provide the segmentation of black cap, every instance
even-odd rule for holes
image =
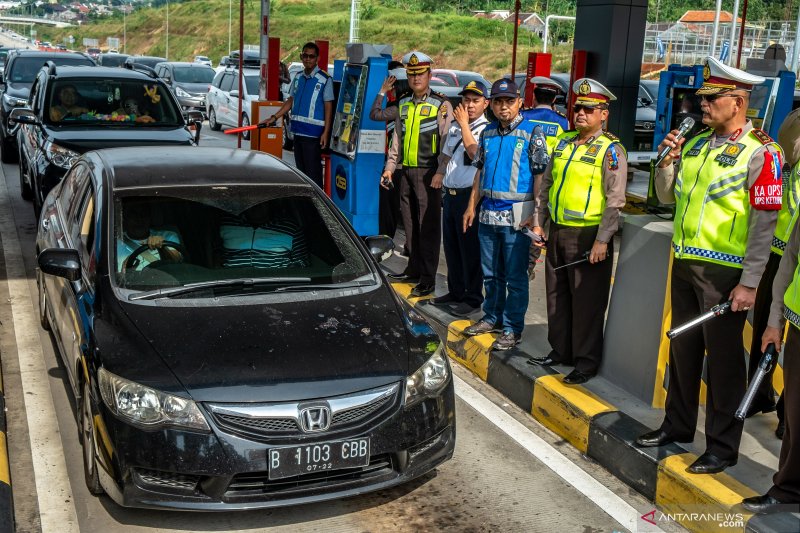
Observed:
[[[487,96],[487,90],[486,86],[482,82],[473,80],[468,83],[464,86],[462,90],[459,94],[461,96],[469,92],[485,97]]]
[[[491,96],[493,99],[499,97],[510,97],[515,98],[519,97],[518,87],[514,81],[504,78],[494,82],[491,88]]]

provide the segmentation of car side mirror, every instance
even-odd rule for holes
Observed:
[[[165,83],[170,84],[171,84],[171,78],[169,75],[165,75],[161,78],[163,79]]]
[[[643,107],[649,107],[653,102],[648,98],[644,97],[640,99],[640,101]]]
[[[80,279],[81,275],[81,269],[79,251],[72,249],[49,248],[42,251],[38,256],[37,260],[39,267],[43,273],[60,277],[72,281],[76,281]]]
[[[231,98],[239,98],[239,93],[238,88],[237,90],[233,90],[229,93]]]
[[[27,108],[14,108],[9,116],[9,124],[13,126],[17,124],[30,124],[35,125],[40,123],[38,119],[31,109]]]
[[[372,256],[378,263],[389,258],[395,246],[391,237],[384,235],[378,235],[374,236],[367,236],[364,240]]]

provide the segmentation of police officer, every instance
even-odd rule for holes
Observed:
[[[763,495],[745,498],[742,503],[746,510],[757,513],[766,513],[779,511],[798,512],[800,501],[800,276],[797,271],[798,259],[800,252],[800,228],[795,224],[773,283],[772,302],[769,314],[768,323],[761,341],[762,352],[772,342],[780,351],[783,335],[785,318],[789,320],[790,324],[786,338],[783,371],[784,376],[785,428],[779,459],[778,469],[773,478],[773,486]]]
[[[551,152],[557,143],[557,138],[565,131],[569,129],[567,118],[554,110],[554,103],[560,89],[556,83],[549,78],[541,76],[537,76],[530,79],[530,83],[535,85],[533,92],[536,102],[535,107],[521,111],[523,116],[527,120],[532,120],[542,127],[542,130],[547,137],[548,146]]]
[[[290,96],[277,112],[266,120],[271,123],[291,111],[291,130],[294,134],[294,151],[296,167],[314,181],[318,186],[323,187],[321,152],[327,145],[333,118],[333,84],[330,75],[318,67],[319,48],[314,42],[308,42],[303,47],[301,55],[304,70],[296,75],[290,89]]]
[[[596,375],[602,358],[604,317],[608,302],[613,262],[613,239],[618,227],[619,213],[624,206],[627,177],[626,152],[615,136],[602,130],[608,115],[608,102],[617,99],[606,87],[593,79],[583,78],[574,82],[573,91],[577,96],[572,112],[576,129],[559,135],[550,165],[544,174],[533,219],[527,224],[533,227],[533,232],[544,237],[544,225],[549,221],[551,225],[545,266],[547,291],[548,337],[552,349],[548,356],[533,360],[541,364],[575,364],[575,369],[563,379],[566,384],[581,384]],[[587,253],[589,262],[558,268],[584,258]]]
[[[746,115],[751,89],[765,79],[725,65],[710,56],[705,61],[703,86],[696,93],[701,96],[702,121],[710,128],[691,139],[676,141],[677,130],[668,134],[658,149],[673,148],[656,170],[656,193],[663,203],[676,202],[673,242],[674,258],[671,276],[672,324],[682,324],[725,300],[731,300],[731,311],[672,340],[669,361],[669,381],[664,420],[660,428],[636,438],[640,447],[658,446],[673,442],[692,442],[696,430],[700,385],[704,359],[707,365],[706,450],[686,471],[697,474],[719,472],[736,463],[743,425],[733,416],[746,389],[746,367],[743,355],[743,329],[747,312],[754,304],[755,293],[766,264],[780,204],[780,186],[782,159],[781,148],[764,132],[754,128]],[[679,155],[680,161],[675,169],[672,164]]]
[[[432,59],[420,51],[412,51],[403,58],[410,90],[399,97],[397,119],[387,160],[382,176],[383,186],[388,187],[390,182],[399,180],[401,213],[410,256],[406,269],[401,274],[389,274],[390,278],[401,281],[418,282],[410,293],[411,298],[430,295],[435,289],[435,277],[438,264],[441,239],[441,190],[432,186],[432,180],[438,166],[442,142],[449,130],[452,119],[452,107],[445,96],[430,89]],[[396,177],[395,170],[400,163],[403,168]]]
[[[471,336],[497,331],[503,334],[492,343],[492,350],[509,350],[520,342],[525,316],[529,301],[528,258],[531,241],[519,228],[533,210],[535,176],[543,172],[549,160],[545,139],[540,127],[524,119],[520,113],[521,102],[516,84],[512,80],[502,79],[495,82],[490,91],[492,112],[499,119],[485,128],[481,136],[474,165],[482,171],[476,175],[468,205],[463,217],[463,231],[468,231],[475,221],[477,208],[481,206],[477,216],[479,224],[478,232],[485,293],[482,319],[463,330],[466,335]]]
[[[800,201],[800,137],[800,109],[791,112],[784,121],[778,133],[778,141],[784,152],[786,162],[789,169],[783,176],[783,199],[772,241],[770,256],[758,287],[753,312],[753,332],[749,358],[748,381],[752,379],[757,369],[763,353],[761,349],[761,339],[767,325],[772,297],[773,282],[790,235],[800,213],[797,206]],[[759,387],[746,417],[751,417],[760,412],[767,413],[777,410],[778,423],[775,435],[782,439],[784,431],[784,398],[782,394],[776,405],[772,378],[776,365],[773,365]]]
[[[444,142],[439,168],[431,183],[433,187],[443,187],[443,245],[447,266],[448,293],[433,299],[430,304],[440,306],[459,316],[465,316],[478,309],[483,301],[483,277],[481,269],[478,225],[473,225],[463,232],[463,215],[468,205],[476,170],[472,162],[478,151],[478,138],[489,122],[485,116],[488,89],[482,82],[470,81],[460,93],[463,102],[454,110],[454,122]]]

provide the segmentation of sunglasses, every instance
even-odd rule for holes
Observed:
[[[317,58],[317,55],[300,53],[302,54],[300,54],[301,59],[313,59]]]
[[[575,105],[572,109],[575,114],[579,113],[582,109],[586,114],[592,114],[595,110],[602,109],[606,109],[604,108],[594,107],[590,107],[583,105]]]
[[[715,101],[720,98],[729,97],[740,97],[744,98],[744,95],[736,94],[717,94],[713,95],[701,95],[701,100],[706,102],[711,103]]]

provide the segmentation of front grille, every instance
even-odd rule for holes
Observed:
[[[378,399],[375,402],[337,413],[333,416],[331,424],[333,426],[351,424],[359,421],[374,413],[386,405],[393,400],[393,397],[389,396]]]
[[[386,454],[372,457],[368,466],[300,475],[294,477],[276,480],[269,480],[267,472],[260,472],[239,474],[233,477],[226,492],[225,497],[246,496],[270,493],[276,493],[317,486],[332,488],[338,485],[390,475],[395,473],[391,455]]]
[[[144,484],[166,488],[179,489],[190,491],[194,491],[199,480],[199,476],[193,476],[161,471],[140,469],[136,469],[136,474],[140,481]]]
[[[298,431],[298,426],[296,420],[291,418],[264,418],[240,417],[219,413],[214,416],[216,416],[221,425],[226,425],[239,428],[244,430],[255,431],[262,433],[289,433]]]

